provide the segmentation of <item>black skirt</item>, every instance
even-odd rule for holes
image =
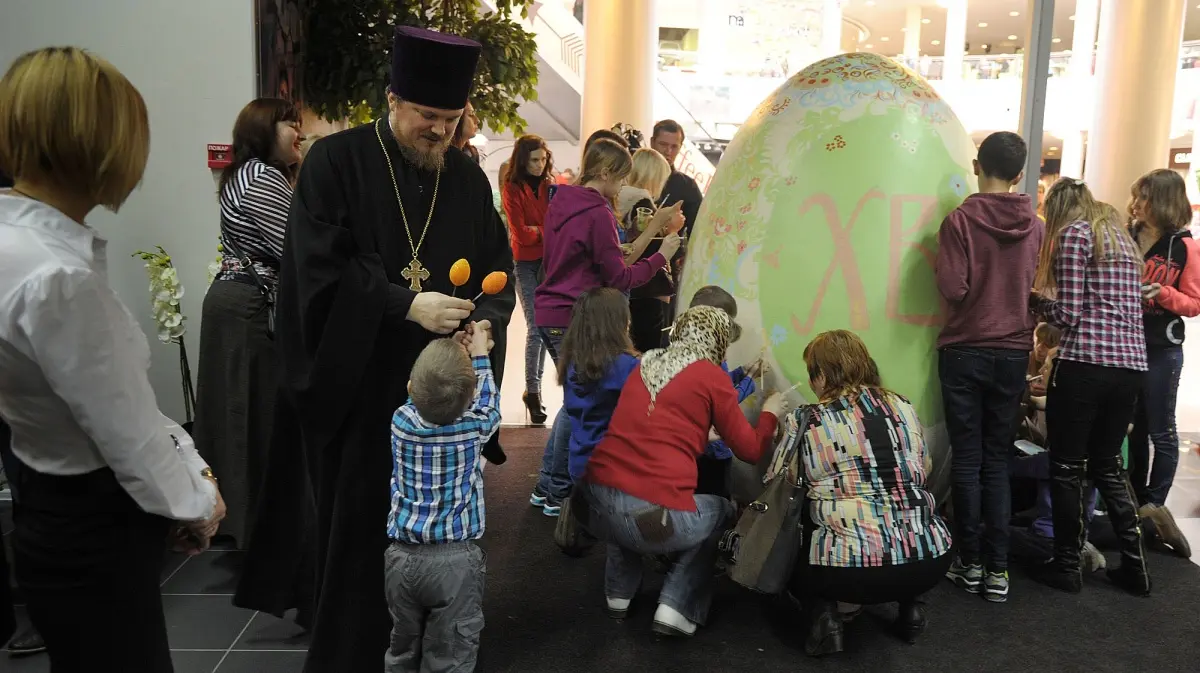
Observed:
[[[274,343],[268,336],[267,302],[251,278],[245,281],[217,280],[210,286],[203,303],[197,388],[197,408],[193,435],[199,452],[216,474],[227,509],[219,534],[232,536],[241,549],[248,546],[271,438],[277,392],[276,357]]]

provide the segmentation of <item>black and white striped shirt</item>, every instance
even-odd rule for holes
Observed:
[[[220,192],[221,230],[226,259],[221,277],[235,272],[239,266],[234,258],[233,249],[242,255],[268,264],[256,263],[256,270],[272,282],[277,278],[275,271],[282,256],[287,218],[293,191],[291,186],[281,172],[256,158],[241,166]],[[228,244],[232,238],[233,247]]]

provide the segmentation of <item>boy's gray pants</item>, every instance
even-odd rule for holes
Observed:
[[[385,579],[387,599],[394,624],[389,649],[385,657],[385,673],[471,673],[475,668],[481,632],[484,626],[483,602],[486,574],[486,554],[473,542],[419,545],[402,544],[393,540],[385,554]]]

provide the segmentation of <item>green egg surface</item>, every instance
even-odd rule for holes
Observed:
[[[935,341],[944,319],[934,276],[937,230],[945,215],[977,188],[972,169],[975,145],[946,103],[924,79],[890,59],[870,54],[846,54],[814,63],[795,75],[763,102],[739,130],[721,160],[692,231],[681,289],[684,300],[705,284],[721,285],[737,298],[744,335],[730,351],[731,364],[751,360],[764,350],[772,366],[773,386],[780,390],[795,385],[802,398],[813,401],[802,356],[805,345],[817,334],[832,329],[851,329],[863,339],[880,368],[885,386],[911,399],[932,440],[944,444],[944,424],[938,383]]]

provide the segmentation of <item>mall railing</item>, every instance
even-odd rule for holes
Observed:
[[[1022,76],[1023,54],[998,54],[994,55],[976,55],[964,57],[962,79],[967,80],[1018,79]],[[696,73],[700,60],[698,52],[675,49],[659,49],[659,69],[664,72],[683,73]],[[913,59],[899,55],[891,57],[919,73],[927,80],[935,81],[944,79],[944,58],[927,56]],[[786,72],[776,63],[768,63],[751,70],[722,72],[721,75],[771,78],[776,79],[786,78],[790,73]],[[1200,40],[1183,43],[1179,58],[1180,69],[1191,69],[1200,67]],[[1070,50],[1051,53],[1049,73],[1050,78],[1067,76],[1072,56]],[[1092,68],[1089,74],[1094,74],[1095,60],[1093,56]]]

